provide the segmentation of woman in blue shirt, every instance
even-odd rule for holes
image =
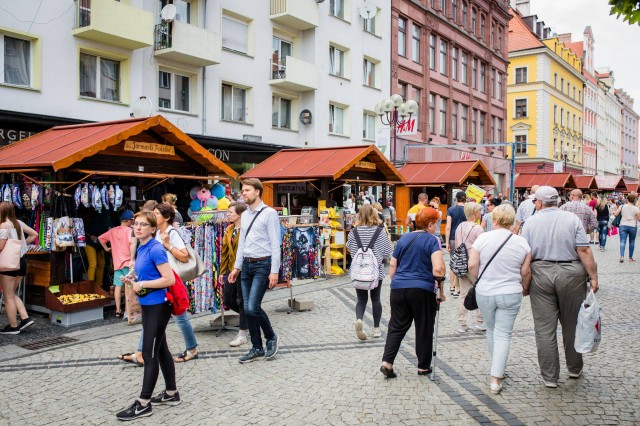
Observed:
[[[403,339],[413,322],[415,325],[416,354],[418,359],[418,375],[426,375],[431,373],[432,343],[436,312],[436,277],[444,277],[446,269],[439,239],[434,235],[439,216],[435,209],[428,207],[419,211],[416,216],[416,231],[406,234],[398,241],[390,261],[391,292],[390,297],[391,317],[389,323],[384,353],[380,370],[387,378],[396,378],[393,364]],[[441,301],[445,300],[443,289],[439,287]]]
[[[142,352],[144,363],[144,374],[142,391],[139,398],[128,408],[116,414],[119,420],[132,420],[136,418],[150,416],[152,412],[152,404],[178,405],[180,401],[176,383],[174,361],[168,347],[165,334],[166,327],[171,315],[172,307],[166,300],[166,288],[176,283],[173,272],[169,265],[166,251],[160,242],[154,238],[157,228],[156,215],[152,212],[141,211],[135,215],[133,227],[135,236],[141,244],[136,251],[135,270],[137,274],[137,281],[126,280],[125,284],[131,286],[138,295],[142,311],[142,321],[144,332]],[[152,399],[152,394],[161,368],[165,380],[166,390]]]

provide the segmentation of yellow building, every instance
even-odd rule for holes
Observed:
[[[550,30],[544,27],[544,22],[537,22],[535,16],[522,16],[518,11],[512,10],[513,17],[509,26],[509,55],[510,61],[507,84],[507,140],[523,143],[516,146],[516,168],[518,172],[554,172],[554,163],[558,169],[582,174],[582,157],[583,91],[585,80],[581,73],[583,60],[556,37],[549,37]]]

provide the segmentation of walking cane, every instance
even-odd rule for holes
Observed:
[[[438,337],[438,328],[439,318],[441,299],[440,294],[440,290],[441,286],[445,279],[445,277],[435,277],[436,284],[435,288],[436,294],[436,316],[435,321],[433,342],[432,353],[432,372],[429,378],[433,381],[435,381],[436,375],[437,343]]]

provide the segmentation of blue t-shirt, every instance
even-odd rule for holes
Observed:
[[[454,240],[455,233],[459,224],[467,220],[464,211],[464,206],[456,205],[448,210],[447,215],[451,217],[450,239]]]
[[[402,256],[401,261],[392,279],[391,285],[391,289],[421,288],[435,293],[435,282],[433,274],[433,268],[431,260],[431,255],[435,252],[441,250],[440,240],[429,232],[418,231],[403,235],[397,243],[392,256],[397,259]],[[405,249],[410,243],[411,245],[405,252]],[[415,242],[411,243],[414,238],[416,238]]]
[[[138,246],[135,264],[135,270],[139,281],[151,281],[162,277],[157,268],[157,266],[168,262],[167,254],[162,244],[152,237],[146,244]],[[154,305],[164,303],[166,296],[166,289],[155,289],[145,295],[139,297],[139,301],[140,305]]]

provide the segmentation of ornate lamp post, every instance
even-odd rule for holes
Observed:
[[[378,103],[375,107],[375,111],[380,117],[382,124],[386,126],[387,125],[392,127],[393,135],[393,139],[391,149],[391,161],[395,167],[396,159],[397,125],[406,119],[410,119],[412,115],[417,113],[418,109],[418,103],[414,100],[410,100],[405,103],[401,95],[395,94],[389,98]]]

